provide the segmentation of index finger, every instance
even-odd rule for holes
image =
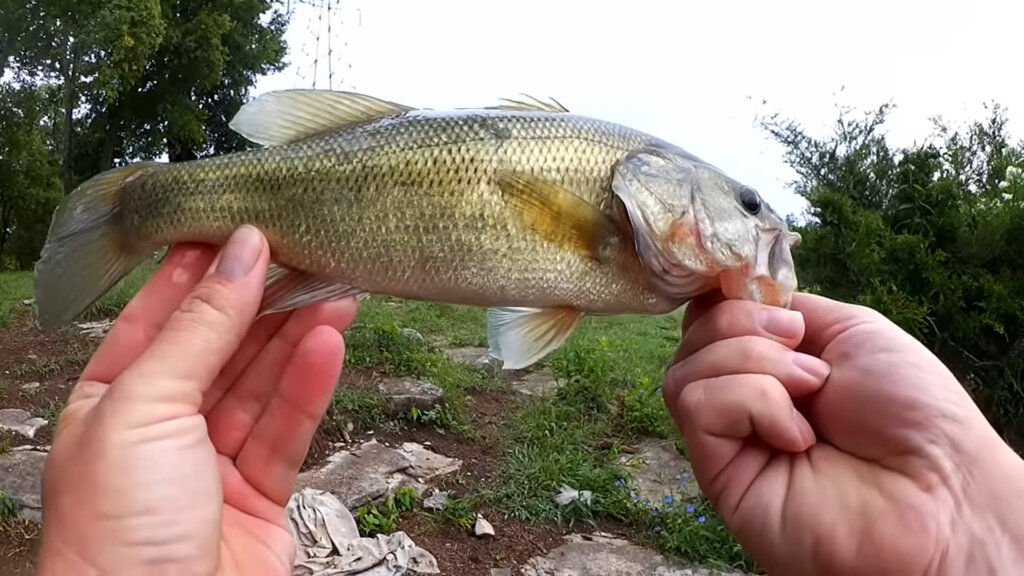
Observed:
[[[797,311],[773,306],[763,305],[752,301],[733,299],[724,299],[707,307],[698,309],[694,319],[686,331],[673,359],[674,364],[716,341],[746,336],[756,336],[768,338],[794,349],[798,346],[804,335],[804,324],[802,315]]]
[[[217,250],[214,246],[202,244],[180,244],[172,247],[167,256],[153,275],[125,307],[83,371],[81,380],[110,383],[145,351],[178,305],[200,280],[215,258]]]

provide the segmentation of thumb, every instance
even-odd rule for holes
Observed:
[[[235,231],[223,248],[205,277],[177,307],[151,345],[112,385],[109,394],[114,399],[157,404],[182,410],[186,414],[198,411],[204,393],[239,346],[255,318],[262,298],[265,275],[269,260],[269,247],[264,237],[256,228],[246,225]]]
[[[805,293],[794,293],[790,308],[802,314],[805,326],[804,337],[798,349],[802,352],[819,357],[828,345],[838,336],[854,325],[869,322],[889,322],[885,317],[868,307],[840,302],[821,296]]]

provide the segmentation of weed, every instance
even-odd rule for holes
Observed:
[[[371,537],[377,534],[388,534],[396,531],[400,515],[414,509],[418,500],[418,494],[415,488],[407,486],[397,490],[394,494],[386,498],[384,502],[378,505],[363,506],[357,510],[356,517],[359,533],[364,537]]]
[[[342,425],[346,421],[351,422],[356,429],[363,430],[370,430],[382,427],[387,421],[384,399],[375,391],[359,388],[347,388],[340,386],[336,390],[328,409],[326,421]]]
[[[0,521],[5,521],[19,517],[21,510],[21,503],[17,500],[0,491]]]
[[[476,515],[474,502],[469,498],[458,498],[450,499],[441,510],[431,516],[442,520],[463,531],[468,531],[472,530],[475,524]]]

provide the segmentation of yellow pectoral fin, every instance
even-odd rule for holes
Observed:
[[[558,184],[535,179],[529,176],[507,173],[497,175],[498,183],[504,193],[505,201],[526,224],[544,238],[590,258],[599,260],[602,247],[608,239],[617,233],[616,225],[604,212]]]

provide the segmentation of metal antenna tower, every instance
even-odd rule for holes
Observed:
[[[327,89],[336,89],[346,84],[345,72],[353,67],[347,59],[350,44],[348,40],[352,26],[361,27],[361,15],[359,9],[353,9],[343,6],[345,0],[287,0],[287,10],[293,29],[304,27],[300,49],[301,61],[296,63],[294,87],[315,88],[326,85]],[[326,68],[326,78],[322,78],[321,68]],[[347,87],[354,90],[354,86]]]

